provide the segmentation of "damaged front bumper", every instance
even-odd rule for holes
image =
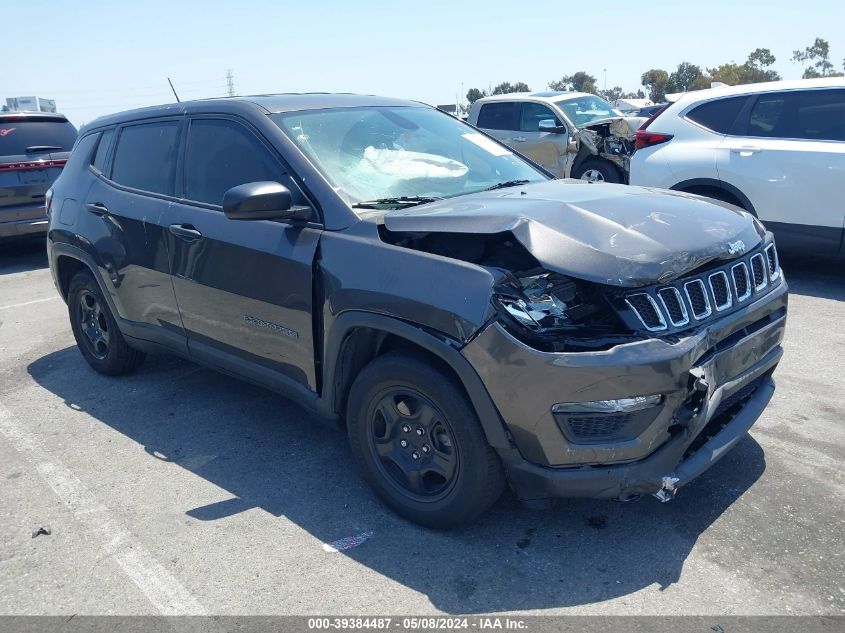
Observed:
[[[607,351],[567,353],[540,352],[519,341],[498,324],[492,324],[464,348],[462,352],[482,378],[510,433],[515,448],[500,452],[513,487],[524,501],[557,497],[582,497],[626,499],[649,493],[668,501],[677,489],[710,467],[746,433],[768,403],[775,387],[772,374],[781,357],[787,305],[787,287],[784,279],[776,289],[753,303],[679,340],[652,339],[620,345]],[[598,401],[612,408],[627,403],[641,403],[627,411],[589,412]],[[572,404],[583,403],[586,413],[572,413]]]

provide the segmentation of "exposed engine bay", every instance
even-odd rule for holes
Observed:
[[[510,333],[537,349],[556,352],[605,349],[640,338],[628,330],[611,305],[602,285],[574,279],[566,275],[545,270],[510,232],[481,235],[457,233],[395,233],[380,226],[380,235],[385,242],[479,265],[489,270],[494,276],[494,292],[492,300],[502,323]]]
[[[591,155],[599,156],[614,163],[625,176],[626,180],[630,171],[630,156],[634,153],[637,127],[642,123],[642,119],[636,118],[618,118],[590,124],[578,131],[581,146]],[[585,152],[581,159],[588,155]]]

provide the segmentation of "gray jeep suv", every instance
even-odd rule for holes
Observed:
[[[347,431],[353,455],[373,489],[399,514],[425,525],[443,527],[470,520],[492,504],[508,482],[522,500],[538,507],[565,495],[628,500],[647,493],[666,501],[743,437],[772,396],[786,318],[787,288],[770,234],[748,212],[688,194],[552,179],[546,172],[479,131],[436,109],[414,102],[358,95],[298,94],[195,101],[106,116],[84,127],[65,170],[53,187],[48,242],[51,269],[79,348],[94,370],[111,375],[130,373],[153,351],[165,350],[290,396]]]

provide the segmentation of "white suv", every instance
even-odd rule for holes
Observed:
[[[845,78],[785,81],[703,90],[685,94],[637,130],[636,150],[631,160],[630,184],[686,191],[733,203],[756,215],[777,236],[779,250],[808,251],[821,255],[845,255]]]

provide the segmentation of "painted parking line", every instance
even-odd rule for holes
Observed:
[[[54,297],[43,298],[26,302],[15,304],[0,306],[0,310],[6,310],[18,308],[27,306],[56,300],[61,298],[55,295]]]
[[[20,453],[39,474],[72,513],[75,519],[92,532],[107,554],[134,583],[162,615],[172,616],[183,615],[208,615],[207,611],[173,575],[169,573],[111,513],[60,460],[50,453],[37,437],[24,428],[4,405],[0,402],[0,436],[5,437],[16,451]]]

